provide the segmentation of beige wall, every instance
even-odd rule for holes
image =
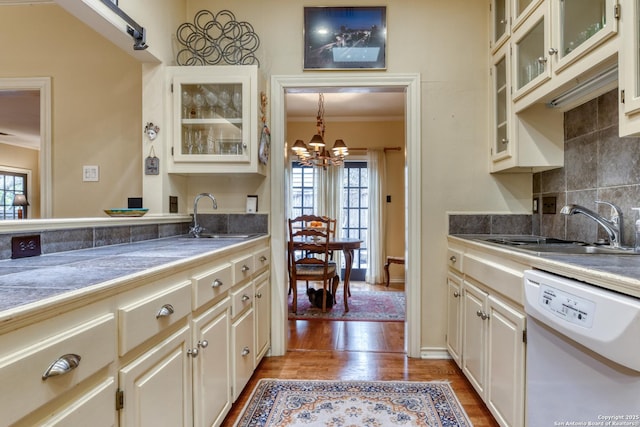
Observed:
[[[17,146],[0,143],[0,170],[3,170],[3,167],[16,168],[31,171],[31,188],[28,188],[28,201],[30,205],[28,209],[28,219],[35,219],[40,217],[40,192],[37,184],[40,180],[39,167],[39,158],[40,154],[38,150],[22,148]]]
[[[0,16],[0,77],[52,77],[52,139],[53,217],[79,217],[104,216],[103,209],[126,206],[127,197],[142,196],[140,143],[142,136],[142,106],[141,102],[142,84],[140,63],[54,4],[34,6],[2,6]],[[98,165],[100,169],[100,182],[82,182],[82,165]]]

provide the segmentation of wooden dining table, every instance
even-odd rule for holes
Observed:
[[[345,260],[345,273],[343,279],[345,290],[350,297],[350,294],[349,282],[352,269],[354,253],[355,249],[359,249],[363,241],[358,239],[337,237],[329,240],[328,249],[331,250],[342,250]]]

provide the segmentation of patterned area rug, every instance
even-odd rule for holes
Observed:
[[[337,303],[324,314],[320,308],[312,307],[306,294],[306,287],[302,283],[298,288],[297,314],[293,314],[292,301],[292,295],[289,296],[289,320],[310,320],[314,319],[333,320],[376,321],[405,321],[405,292],[352,290],[352,295],[349,299],[349,312],[345,313],[343,299],[342,288],[338,290]]]
[[[302,426],[319,426],[342,427],[360,426],[373,427],[402,426],[408,427],[419,426],[431,426],[460,427],[472,425],[449,384],[445,382],[330,381],[261,379],[257,384],[239,419],[235,423],[235,427],[263,426],[267,427]]]

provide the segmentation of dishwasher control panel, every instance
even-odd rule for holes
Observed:
[[[568,322],[588,328],[592,328],[596,307],[594,302],[544,284],[540,284],[540,290],[538,303],[541,307]]]

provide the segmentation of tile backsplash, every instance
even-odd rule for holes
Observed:
[[[615,89],[564,114],[565,163],[563,168],[537,173],[533,177],[533,197],[538,200],[538,206],[542,207],[542,198],[552,196],[557,197],[555,214],[534,213],[532,222],[533,234],[591,242],[608,237],[603,229],[594,221],[581,214],[569,216],[561,215],[559,210],[566,204],[579,204],[610,218],[610,207],[603,205],[596,205],[595,200],[607,201],[620,207],[623,213],[623,245],[634,246],[634,224],[637,216],[631,207],[640,207],[640,137],[618,137],[618,90]]]

